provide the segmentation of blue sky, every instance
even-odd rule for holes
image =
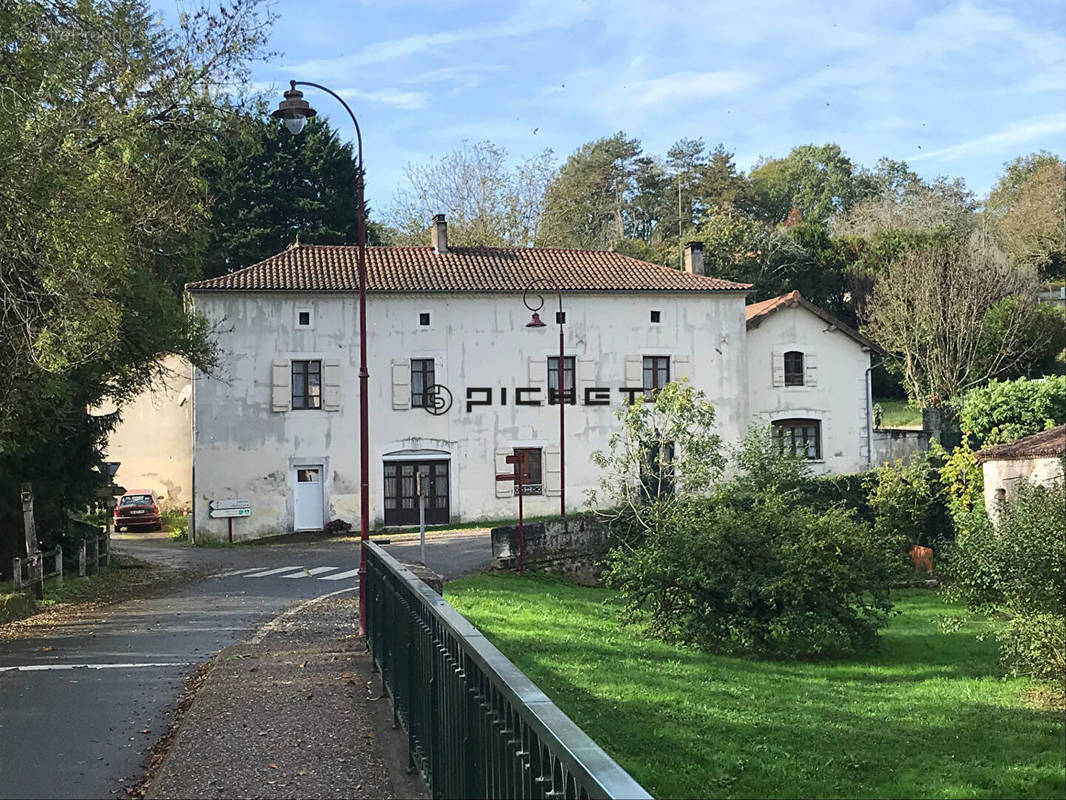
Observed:
[[[256,85],[285,87],[289,78],[320,82],[342,94],[353,107],[363,131],[369,198],[379,213],[390,205],[407,163],[427,160],[469,141],[488,139],[505,148],[514,161],[551,147],[560,161],[585,141],[622,130],[640,139],[646,151],[662,155],[677,138],[702,136],[711,146],[722,141],[746,170],[761,156],[782,156],[797,144],[838,142],[853,160],[870,167],[883,155],[907,161],[919,174],[961,176],[978,195],[987,192],[1008,159],[1040,149],[1066,153],[1066,2],[1041,0],[1013,3],[892,0],[810,3],[600,0],[491,2],[468,0],[392,0],[278,0],[272,46],[282,54],[254,71]],[[351,137],[351,127],[332,98],[308,91],[307,99]],[[160,8],[172,11],[174,0],[156,0]]]

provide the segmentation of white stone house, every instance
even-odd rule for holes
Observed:
[[[1021,438],[1013,442],[996,445],[977,451],[976,460],[982,465],[985,508],[991,520],[997,521],[999,502],[1011,500],[1016,494],[1019,483],[1024,480],[1032,484],[1048,485],[1054,482],[1063,480],[1063,459],[1066,452],[1066,425],[1061,425],[1045,431]]]
[[[536,278],[561,291],[565,318],[565,488],[568,510],[580,510],[600,476],[588,454],[604,447],[618,424],[613,412],[630,397],[686,377],[715,403],[722,437],[738,441],[749,423],[744,303],[749,286],[702,275],[702,252],[691,247],[682,272],[610,252],[537,249],[449,248],[443,216],[436,219],[431,247],[367,248],[371,520],[374,525],[417,524],[416,472],[428,479],[427,521],[432,524],[513,517],[517,511],[513,485],[496,482],[495,473],[512,471],[504,458],[520,450],[529,460],[525,506],[528,516],[558,513],[560,485],[560,448],[557,375],[558,333],[555,295],[545,296],[544,328],[530,328],[522,290]],[[196,308],[216,326],[223,363],[217,376],[194,376],[193,469],[194,537],[224,538],[228,520],[209,518],[209,500],[248,499],[252,514],[233,522],[234,539],[321,528],[334,517],[355,523],[359,516],[358,289],[355,247],[298,245],[249,268],[187,286]],[[425,405],[450,393],[451,403],[442,413],[431,413]]]
[[[755,422],[772,426],[773,433],[787,450],[806,454],[816,473],[850,473],[870,468],[871,417],[869,379],[872,353],[883,352],[875,343],[795,292],[746,306],[747,393],[749,410]]]

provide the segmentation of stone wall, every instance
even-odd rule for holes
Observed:
[[[908,463],[917,456],[922,455],[928,450],[931,436],[930,431],[926,430],[906,428],[884,428],[873,430],[873,450],[872,467],[879,467],[901,458]]]
[[[599,563],[608,550],[607,532],[595,515],[578,515],[565,518],[524,524],[525,567],[560,574],[581,585],[596,585],[601,582],[602,570]],[[517,570],[519,561],[519,531],[517,525],[493,528],[491,532],[493,568],[504,570]]]

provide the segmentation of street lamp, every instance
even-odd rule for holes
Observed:
[[[560,518],[565,520],[566,513],[565,498],[565,417],[564,413],[566,393],[565,380],[565,364],[564,335],[565,313],[562,308],[562,297],[560,291],[547,286],[546,281],[538,278],[531,281],[525,288],[523,294],[523,303],[532,313],[531,321],[525,326],[533,329],[547,327],[538,314],[544,305],[544,298],[540,291],[554,291],[558,297],[558,310],[556,314],[556,322],[559,326],[559,348],[557,380],[557,395],[559,407],[560,486]],[[532,292],[536,298],[535,304],[531,304],[530,298]],[[576,374],[574,384],[572,391],[576,392]]]
[[[360,406],[360,529],[361,551],[359,574],[359,636],[366,636],[366,600],[367,544],[369,536],[369,460],[368,389],[366,307],[366,225],[364,201],[364,169],[361,132],[355,116],[345,101],[333,91],[316,83],[301,81],[290,81],[290,90],[285,92],[278,109],[271,116],[282,121],[294,135],[302,131],[307,120],[318,113],[303,99],[303,93],[295,89],[297,85],[310,86],[330,94],[344,107],[353,122],[357,141],[357,167],[356,192],[358,232],[359,330],[360,354],[359,384]]]

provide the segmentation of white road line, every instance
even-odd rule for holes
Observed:
[[[287,572],[291,572],[295,570],[303,570],[302,566],[298,565],[296,566],[290,566],[268,570],[247,575],[244,577],[253,578],[258,578],[265,577]]]
[[[83,669],[93,669],[97,670],[110,669],[157,668],[179,666],[185,666],[192,662],[160,662],[158,663],[128,663],[106,664],[61,664],[6,666],[0,667],[0,672],[15,671],[26,672]]]
[[[217,573],[211,577],[221,578],[230,577],[263,570],[263,567],[257,566],[258,567],[247,568],[238,570],[234,570]]]
[[[339,580],[356,577],[358,574],[358,568],[347,571],[320,577],[317,580]]]
[[[344,593],[353,591],[358,587],[348,587],[343,589],[328,593],[308,600],[289,609],[261,627],[258,630],[248,641],[249,644],[256,645],[261,643],[263,639],[281,623],[285,619],[318,602]]]
[[[339,567],[329,566],[325,566],[321,567],[317,567],[307,570],[300,569],[301,571],[293,574],[283,575],[282,577],[289,579],[304,578],[302,577],[314,576],[322,573],[336,570]]]

